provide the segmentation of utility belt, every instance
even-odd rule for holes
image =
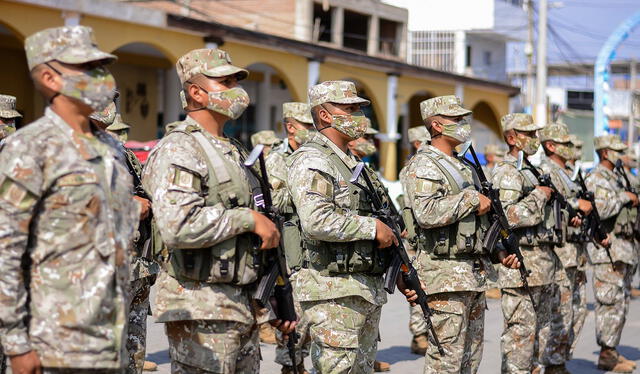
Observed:
[[[308,268],[314,269],[318,271],[323,275],[347,274],[358,273],[370,275],[383,275],[390,264],[389,250],[383,249],[378,249],[375,242],[371,240],[351,242],[327,242],[312,240],[304,240],[303,245],[306,256],[308,259],[304,265]]]

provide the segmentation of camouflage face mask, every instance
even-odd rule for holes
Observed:
[[[363,136],[370,124],[370,120],[366,117],[362,111],[358,111],[348,115],[340,115],[332,114],[333,123],[330,126],[352,139],[357,139]]]
[[[457,123],[442,124],[443,130],[442,135],[450,137],[457,140],[462,143],[468,142],[471,138],[471,126],[467,119],[465,117]]]
[[[376,147],[375,146],[372,142],[368,141],[361,141],[356,144],[355,149],[357,151],[361,153],[366,157],[370,156],[376,153],[377,151]]]
[[[15,126],[15,124],[11,123],[9,124],[0,124],[0,139],[3,139],[12,134],[16,131]]]
[[[540,141],[537,137],[521,136],[518,133],[516,136],[516,142],[515,144],[517,148],[522,150],[526,155],[532,155],[536,153],[540,145]]]
[[[316,132],[315,130],[306,129],[302,128],[304,129],[297,129],[294,133],[294,140],[297,144],[301,145],[306,143],[307,142],[314,136]]]
[[[128,131],[124,130],[116,132],[116,137],[120,142],[124,144],[125,143],[128,141]]]
[[[114,77],[108,70],[103,67],[99,67],[77,74],[72,74],[62,73],[49,64],[46,64],[52,69],[63,79],[63,88],[57,93],[65,96],[78,100],[90,107],[97,112],[103,111],[108,105],[112,103],[115,96],[116,83]]]
[[[607,155],[607,159],[614,164],[622,157],[622,153],[609,149]]]
[[[117,112],[115,103],[111,102],[104,110],[95,112],[90,115],[90,118],[102,123],[107,126],[110,125],[114,122]]]
[[[565,144],[556,144],[556,154],[561,157],[565,160],[569,160],[573,158],[573,153],[572,149],[569,145]]]
[[[218,92],[209,92],[205,90],[208,94],[209,101],[207,106],[207,109],[211,110],[224,115],[234,120],[240,117],[249,105],[250,101],[248,93],[241,87],[236,87]]]

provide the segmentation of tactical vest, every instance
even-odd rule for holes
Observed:
[[[634,226],[638,213],[637,208],[632,207],[630,204],[625,204],[621,209],[618,215],[602,221],[602,224],[608,233],[612,232],[616,235],[626,239],[631,239],[634,235]],[[621,189],[624,189],[624,185],[619,176],[618,175],[615,182]]]
[[[382,275],[390,265],[391,253],[389,249],[378,249],[374,240],[366,240],[350,242],[328,242],[310,239],[302,233],[302,244],[306,262],[304,266],[317,270],[323,275],[358,273],[374,275]],[[326,156],[337,169],[347,184],[350,200],[349,209],[356,214],[362,216],[374,216],[373,207],[367,195],[358,187],[348,182],[351,178],[352,172],[329,146],[310,141],[304,146],[316,149]],[[382,196],[382,187],[372,171],[367,167],[364,172],[367,172],[377,190],[375,192]]]
[[[569,211],[563,211],[563,227],[566,228],[565,241],[573,243],[582,243],[589,240],[588,239],[582,227],[574,227],[569,225]],[[567,199],[577,197],[579,193],[579,187],[571,179],[567,173],[563,171],[558,173],[561,177],[565,185],[569,187],[570,191],[570,195],[565,196]]]
[[[417,227],[418,233],[417,237],[418,249],[427,253],[434,258],[472,258],[483,254],[482,239],[490,226],[486,215],[479,216],[472,212],[460,220],[450,225],[427,229]],[[451,189],[451,194],[458,194],[467,189],[475,189],[475,181],[464,176],[456,166],[440,154],[427,155],[445,177]]]
[[[514,230],[515,234],[520,238],[519,244],[523,246],[556,245],[561,245],[564,241],[562,237],[558,238],[554,230],[555,220],[552,204],[546,204],[543,209],[543,221],[539,224],[535,226],[520,228]],[[538,183],[537,179],[529,169],[523,169],[518,171],[523,178],[524,182],[521,200],[534,190]]]
[[[248,232],[231,238],[208,248],[182,249],[164,249],[164,256],[163,266],[170,275],[179,280],[240,285],[247,285],[256,281],[260,275],[265,258],[264,252],[257,249],[255,237]],[[245,207],[249,208],[253,207],[252,191],[259,183],[251,173],[247,173],[250,186],[237,172],[237,167],[214,147],[198,127],[182,124],[170,130],[190,135],[196,142],[207,163],[208,175],[206,179],[202,181],[202,190],[204,194],[205,206],[213,206],[221,203],[227,209]],[[247,155],[242,147],[237,147],[243,157]]]

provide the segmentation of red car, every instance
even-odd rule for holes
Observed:
[[[136,156],[143,165],[146,161],[150,152],[160,140],[153,140],[145,142],[133,141],[128,141],[125,143],[125,147],[133,151]]]

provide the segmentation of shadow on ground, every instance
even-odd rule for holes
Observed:
[[[568,362],[566,366],[568,370],[569,370],[573,373],[588,374],[603,374],[604,372],[598,369],[595,362],[584,359],[573,359]]]
[[[147,361],[151,361],[159,365],[170,363],[170,358],[168,349],[160,351],[158,351],[153,353],[147,354],[146,359]]]
[[[392,346],[378,351],[376,357],[377,360],[384,361],[393,364],[403,361],[407,361],[424,360],[424,356],[413,354],[407,346]]]

